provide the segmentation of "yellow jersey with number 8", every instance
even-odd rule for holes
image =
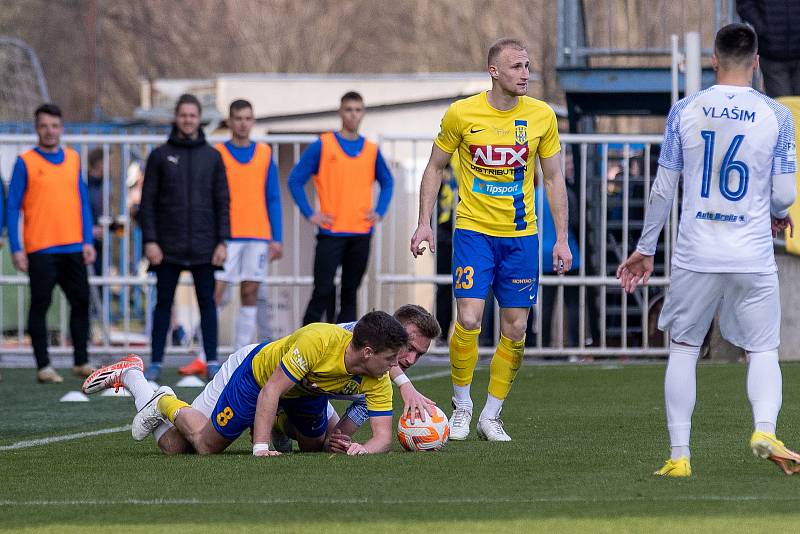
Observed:
[[[517,237],[537,234],[534,191],[534,175],[537,155],[541,158],[552,157],[561,150],[555,113],[546,103],[526,96],[519,97],[517,105],[508,111],[497,110],[489,104],[486,92],[453,102],[442,119],[440,132],[434,142],[442,150],[451,154],[457,151],[459,169],[457,173],[459,200],[456,212],[456,228],[466,229],[497,237]]]

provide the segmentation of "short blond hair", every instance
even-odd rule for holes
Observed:
[[[500,38],[493,43],[489,49],[487,61],[487,66],[490,66],[497,61],[497,59],[501,52],[507,48],[512,48],[521,51],[527,51],[527,47],[522,41],[515,38]]]

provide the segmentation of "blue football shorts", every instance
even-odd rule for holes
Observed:
[[[538,285],[538,253],[539,243],[537,235],[514,237],[496,237],[465,229],[456,229],[453,238],[453,290],[456,298],[468,298],[485,299],[491,286],[500,308],[528,308],[536,304]]]
[[[261,389],[254,376],[252,369],[252,359],[265,344],[261,344],[254,348],[236,369],[220,395],[211,415],[212,424],[219,434],[225,438],[232,441],[238,438],[242,433],[253,425],[255,416],[258,396]],[[284,410],[289,420],[299,433],[305,436],[314,438],[325,434],[328,422],[327,411],[327,396],[304,396],[279,400],[279,407]],[[275,372],[284,372],[279,368]]]

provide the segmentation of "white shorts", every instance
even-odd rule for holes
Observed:
[[[262,282],[266,275],[268,252],[268,243],[264,241],[228,241],[227,246],[227,255],[222,271],[216,271],[214,276],[217,280],[229,283],[236,283],[242,281]]]
[[[777,273],[709,273],[697,272],[675,267],[673,271],[658,325],[661,330],[669,330],[674,341],[694,346],[701,346],[716,313],[720,311],[720,334],[731,343],[751,353],[777,349],[780,343],[780,329],[781,313]]]
[[[221,365],[220,369],[211,382],[207,383],[203,390],[192,402],[191,406],[210,418],[213,411],[222,392],[235,371],[257,344],[250,344],[239,349],[228,357],[228,359]],[[166,421],[158,427],[154,432],[156,443],[167,430],[173,426],[170,422]]]

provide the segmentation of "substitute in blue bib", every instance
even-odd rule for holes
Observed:
[[[453,244],[453,282],[457,305],[457,318],[450,344],[451,372],[454,390],[450,440],[462,440],[468,437],[472,412],[470,386],[478,355],[478,339],[486,294],[491,286],[501,309],[500,340],[491,363],[488,397],[477,426],[478,437],[492,441],[510,441],[500,418],[500,412],[522,361],[528,310],[535,303],[539,276],[537,224],[535,209],[534,176],[537,159],[541,165],[557,234],[552,261],[560,274],[569,270],[572,258],[567,241],[567,212],[566,189],[561,170],[560,145],[555,114],[547,104],[527,96],[529,69],[528,51],[520,41],[506,38],[496,42],[488,52],[488,69],[493,89],[453,103],[445,114],[422,180],[418,226],[411,240],[411,252],[416,257],[424,252],[423,242],[427,241],[435,253],[431,215],[445,168],[452,157],[458,161],[457,177],[460,200],[457,208]]]

